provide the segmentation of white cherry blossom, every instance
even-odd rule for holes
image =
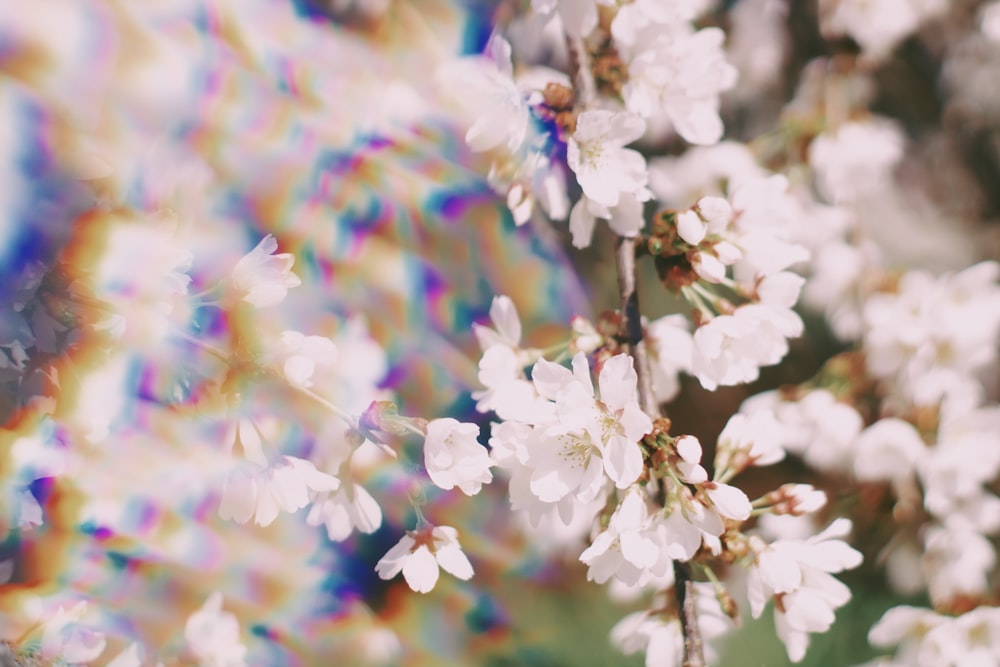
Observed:
[[[643,211],[643,203],[651,198],[651,194],[644,188],[638,192],[622,192],[617,205],[610,207],[595,202],[584,195],[572,208],[569,222],[573,246],[579,248],[588,247],[591,242],[595,225],[598,219],[606,220],[610,227],[617,235],[629,238],[636,236],[644,224]]]
[[[944,605],[960,597],[975,597],[985,595],[990,589],[990,575],[997,562],[997,552],[991,541],[976,531],[944,525],[931,525],[924,532],[922,565],[932,603]]]
[[[473,576],[473,567],[459,545],[457,531],[451,526],[427,526],[407,533],[376,563],[375,570],[381,579],[388,580],[402,572],[407,585],[416,592],[425,593],[433,589],[439,577],[439,567],[460,579],[467,580]]]
[[[764,466],[773,464],[783,459],[786,453],[781,444],[781,427],[771,412],[761,410],[748,415],[738,413],[730,417],[718,438],[715,462],[715,470],[718,475],[731,468],[737,472],[749,466]]]
[[[465,57],[442,65],[437,72],[438,83],[443,88],[445,95],[451,99],[469,116],[471,124],[465,135],[465,140],[471,149],[478,152],[488,151],[502,146],[512,152],[517,151],[525,141],[530,118],[527,105],[513,78],[510,44],[500,35],[494,34],[487,45],[485,54]]]
[[[651,322],[646,326],[647,336],[647,347],[650,353],[653,388],[658,402],[666,402],[674,399],[680,389],[679,372],[691,373],[693,342],[688,319],[681,314],[665,316]]]
[[[780,362],[788,350],[787,339],[801,335],[803,328],[802,321],[796,313],[782,304],[751,304],[738,307],[731,315],[723,315],[715,317],[697,329],[694,335],[692,370],[706,389],[713,390],[720,385],[733,385],[754,381],[759,375],[759,368]]]
[[[277,242],[273,236],[268,233],[253,250],[238,261],[230,275],[231,282],[241,299],[257,308],[271,307],[283,301],[289,288],[301,285],[301,281],[291,270],[295,257],[289,253],[274,254],[277,249]]]
[[[630,113],[595,109],[581,112],[577,119],[575,131],[567,144],[567,163],[575,174],[584,194],[596,204],[607,207],[618,206],[623,193],[639,193],[645,188],[647,179],[646,163],[640,152],[624,147],[642,136],[646,123],[638,116]]]
[[[834,622],[834,611],[848,602],[851,596],[850,589],[831,575],[858,566],[862,560],[862,554],[839,539],[850,533],[851,523],[845,519],[838,519],[822,532],[806,540],[781,539],[768,545],[758,538],[750,539],[756,558],[747,578],[748,594],[752,615],[756,618],[760,616],[768,599],[780,596],[781,604],[775,606],[775,623],[779,637],[784,641],[790,659],[795,663],[803,659],[808,643],[808,633],[826,632]]]
[[[531,459],[529,447],[533,450],[540,438],[538,429],[530,425],[511,421],[493,424],[490,441],[491,457],[497,466],[507,471],[510,476],[509,493],[511,507],[514,511],[526,513],[530,525],[537,527],[543,519],[554,514],[562,525],[570,525],[582,503],[578,503],[576,497],[564,494],[558,495],[556,500],[550,502],[542,499],[532,488],[532,478],[535,472],[530,463]],[[591,501],[599,500],[599,492],[605,484],[601,479]]]
[[[693,144],[715,144],[721,139],[724,127],[718,113],[720,93],[735,85],[737,71],[725,59],[723,44],[726,35],[719,28],[706,28],[695,32],[687,24],[679,23],[665,29],[661,26],[639,32],[636,41],[626,49],[629,78],[622,91],[627,109],[646,118],[661,114],[666,117],[680,136]]]
[[[992,665],[1000,661],[1000,611],[997,607],[981,606],[958,616],[952,617],[936,613],[932,610],[909,606],[899,606],[888,609],[871,629],[868,636],[869,642],[874,646],[883,647],[898,646],[892,665],[924,667],[975,665]]]
[[[898,418],[885,418],[876,422],[861,432],[855,446],[854,472],[858,479],[868,481],[901,479],[912,476],[927,452],[927,447],[914,426]]]
[[[588,579],[601,584],[614,577],[628,585],[637,585],[646,577],[656,574],[662,576],[666,571],[655,573],[650,570],[658,561],[658,544],[653,538],[644,493],[634,486],[628,490],[611,517],[608,527],[597,536],[591,545],[580,556],[580,560],[588,566]]]
[[[551,406],[537,394],[532,384],[524,374],[524,367],[532,362],[538,355],[538,351],[521,348],[522,326],[512,300],[506,295],[496,295],[491,303],[490,316],[493,328],[474,323],[473,331],[483,352],[479,365],[478,379],[485,389],[472,392],[472,397],[477,400],[477,411],[482,412],[494,411],[503,419],[519,419],[523,421],[546,421]]]
[[[684,640],[679,620],[650,611],[638,611],[627,615],[611,629],[611,640],[626,656],[645,650],[645,667],[675,667],[683,664]],[[718,660],[718,654],[711,641],[720,637],[733,628],[733,622],[722,612],[711,583],[693,583],[697,619],[700,635],[705,642],[704,649],[706,664],[715,664]]]
[[[854,468],[854,449],[857,437],[865,425],[862,417],[854,407],[840,402],[827,390],[817,389],[808,392],[797,401],[783,401],[777,392],[768,392],[751,397],[740,408],[741,413],[752,414],[761,411],[773,413],[781,426],[779,436],[784,449],[788,452],[802,457],[808,465],[822,471],[848,472]]]
[[[424,464],[432,482],[441,488],[448,490],[457,486],[467,495],[474,495],[480,491],[482,484],[491,482],[492,478],[489,468],[493,465],[486,449],[478,443],[479,428],[476,424],[461,423],[451,418],[438,418],[428,423],[424,447]]]
[[[223,597],[221,593],[217,591],[212,593],[202,606],[189,617],[185,625],[184,634],[188,650],[204,667],[244,667],[247,649],[240,641],[239,623],[234,614],[222,610]]]
[[[314,526],[324,525],[330,540],[339,542],[347,539],[354,530],[370,535],[381,526],[382,520],[382,512],[376,500],[358,483],[343,483],[335,492],[319,494],[314,500],[306,519],[308,524]]]
[[[312,494],[334,491],[340,486],[340,481],[335,477],[317,470],[311,462],[297,457],[283,456],[279,461],[266,467],[251,465],[240,465],[230,471],[223,484],[219,515],[223,519],[232,519],[240,523],[247,523],[252,517],[258,525],[265,526],[273,522],[281,511],[293,513],[309,504]]]
[[[279,340],[278,353],[281,357],[282,371],[286,380],[294,386],[307,388],[312,385],[312,379],[317,366],[324,367],[331,367],[337,359],[337,349],[334,343],[330,339],[320,336],[307,336],[299,332],[287,330],[282,332]]]
[[[637,442],[652,429],[652,422],[639,406],[637,395],[637,377],[630,355],[616,355],[604,363],[599,376],[600,399],[596,399],[587,361],[582,352],[573,357],[573,371],[540,358],[534,367],[533,380],[540,394],[556,403],[558,423],[549,430],[561,439],[558,448],[549,452],[578,452],[567,460],[577,465],[586,460],[588,470],[595,454],[601,459],[605,473],[621,489],[627,488],[642,472],[642,453]],[[557,462],[562,455],[557,453],[545,462],[550,466],[545,475],[558,477],[566,472]]]
[[[816,173],[818,190],[831,203],[854,202],[859,198],[882,190],[891,182],[893,169],[903,157],[903,134],[897,126],[887,120],[874,120],[865,122],[847,122],[835,130],[818,135],[809,146],[809,161]]]

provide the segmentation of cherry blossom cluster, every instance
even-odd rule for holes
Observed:
[[[793,660],[802,660],[810,632],[826,632],[832,623],[833,611],[849,601],[849,590],[830,575],[858,566],[862,555],[842,541],[851,528],[844,519],[812,538],[771,542],[740,529],[754,512],[801,516],[818,511],[826,504],[826,494],[807,485],[785,485],[753,502],[728,481],[751,466],[769,465],[784,459],[779,423],[768,414],[734,415],[718,438],[712,479],[702,464],[703,447],[694,435],[669,436],[664,421],[655,422],[640,408],[634,360],[627,354],[611,354],[600,338],[587,340],[586,351],[580,349],[581,338],[573,334],[561,349],[560,359],[575,349],[569,368],[546,359],[540,350],[521,347],[522,326],[510,298],[498,295],[491,309],[492,329],[477,325],[476,332],[481,345],[479,410],[494,412],[503,420],[492,425],[491,458],[508,476],[511,509],[527,516],[530,525],[561,525],[591,539],[578,558],[588,567],[588,579],[634,589],[666,590],[674,580],[674,562],[738,562],[749,568],[748,588],[753,616],[759,616],[766,602],[774,598],[779,632]],[[651,611],[629,619],[618,632],[636,638],[615,640],[629,652],[649,642],[648,661],[663,652],[680,655],[682,644],[674,615],[655,606]],[[734,614],[731,602],[715,615]],[[808,608],[789,614],[799,599]],[[596,387],[592,377],[592,363],[598,366]],[[659,643],[673,637],[669,647]]]
[[[469,587],[481,564],[467,525],[446,518],[440,500],[508,503],[532,550],[570,556],[587,578],[639,609],[616,623],[609,640],[625,654],[644,653],[646,665],[693,664],[719,656],[713,641],[769,609],[790,661],[804,660],[812,635],[829,631],[853,595],[839,576],[867,560],[901,596],[922,596],[924,606],[895,605],[870,629],[869,644],[893,652],[870,666],[998,664],[997,539],[1000,534],[1000,408],[995,381],[1000,340],[1000,267],[958,222],[922,189],[914,119],[889,119],[891,68],[941,58],[933,112],[947,128],[933,139],[976,158],[991,184],[1000,118],[993,82],[1000,58],[1000,2],[948,3],[943,0],[739,0],[544,0],[500,4],[482,53],[451,58],[441,32],[412,30],[418,12],[406,3],[375,0],[287,3],[247,0],[237,12],[226,3],[39,3],[0,12],[0,178],[13,184],[0,219],[4,261],[29,253],[5,279],[0,309],[1,531],[49,548],[25,581],[23,552],[0,562],[3,610],[0,659],[135,667],[176,662],[229,667],[257,664],[247,603],[215,580],[228,566],[217,554],[288,564],[275,587],[322,588],[284,538],[292,526],[340,555],[361,535],[396,530],[367,568],[423,602]],[[285,248],[308,235],[324,253],[377,208],[338,181],[366,177],[368,153],[394,149],[455,131],[446,156],[497,192],[523,240],[614,253],[620,308],[572,319],[554,345],[549,331],[523,331],[514,293],[493,298],[487,323],[459,326],[479,360],[459,352],[478,415],[401,415],[388,385],[389,357],[364,320],[385,304],[321,310],[308,257]],[[144,623],[85,593],[105,556],[127,564],[176,564],[205,578],[193,581],[167,647],[143,643]],[[777,95],[803,17],[814,21],[829,53],[802,66],[792,99],[763,125],[751,106]],[[674,426],[670,402],[722,388],[743,393],[739,410],[696,436]],[[793,350],[812,355],[806,327],[827,332],[826,357],[776,390],[749,389]],[[770,488],[751,499],[742,473],[792,459],[812,469],[811,485],[769,476]],[[360,252],[404,303],[409,262],[385,256],[372,243]],[[388,663],[401,652],[400,640],[377,618],[364,657]],[[211,182],[258,170],[242,192],[204,201]],[[64,551],[87,572],[59,573],[62,534],[92,536]],[[233,212],[236,202],[271,210],[289,206],[287,222]],[[380,34],[407,41],[407,58],[378,55]],[[59,252],[47,255],[18,229],[24,219]],[[397,172],[370,190],[397,196]],[[640,300],[635,285],[642,261],[649,267]],[[230,215],[255,231],[234,234]],[[192,42],[216,30],[212,49]],[[179,137],[221,147],[182,147]]]

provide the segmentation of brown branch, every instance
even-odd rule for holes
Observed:
[[[616,237],[616,267],[621,301],[622,319],[619,333],[624,339],[627,350],[632,356],[637,375],[640,404],[644,411],[652,417],[663,416],[653,390],[649,360],[643,334],[636,279],[636,245],[634,239]],[[697,622],[697,613],[694,586],[688,563],[674,560],[674,588],[684,644],[683,667],[704,667],[705,663],[700,629]]]
[[[634,238],[617,237],[615,257],[622,317],[619,334],[623,337],[627,350],[633,358],[638,380],[638,389],[640,405],[645,412],[654,419],[662,415],[653,390],[649,360],[644,339],[636,280],[636,246]]]
[[[697,622],[697,612],[694,583],[691,577],[690,567],[688,563],[674,560],[675,592],[682,635],[684,639],[684,652],[683,667],[704,667],[705,663],[702,640]]]
[[[626,350],[632,357],[638,381],[639,402],[643,410],[652,418],[662,416],[653,388],[649,360],[644,339],[638,296],[636,268],[636,240],[618,236],[616,240],[616,266],[622,315],[619,333],[624,339]],[[702,641],[698,624],[693,583],[688,563],[674,560],[675,592],[684,645],[683,667],[705,667]],[[576,110],[578,114],[597,98],[597,89],[586,47],[581,38],[567,37],[567,46],[574,75]]]

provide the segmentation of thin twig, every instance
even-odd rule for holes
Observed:
[[[617,236],[615,257],[622,317],[619,333],[624,337],[626,346],[634,361],[634,365],[638,379],[638,389],[640,404],[644,411],[653,418],[661,416],[659,406],[653,389],[649,360],[644,339],[636,280],[636,256],[634,239]]]
[[[700,629],[697,624],[697,613],[695,592],[689,564],[685,562],[674,560],[675,592],[682,635],[684,639],[684,667],[704,667],[705,663]]]
[[[617,237],[615,257],[622,316],[620,335],[624,337],[626,349],[631,355],[636,373],[640,404],[643,410],[652,418],[663,416],[653,390],[649,359],[645,345],[638,296],[636,270],[636,247],[634,238]],[[674,565],[676,598],[684,644],[683,667],[705,667],[702,641],[698,624],[693,583],[689,564],[675,560]],[[591,68],[588,53],[582,39],[567,37],[567,46],[574,73],[576,111],[581,111],[594,101],[597,95],[596,85]]]
[[[621,302],[622,318],[620,333],[624,338],[628,350],[632,355],[637,376],[640,404],[645,412],[652,417],[662,416],[652,385],[649,361],[643,334],[636,279],[635,252],[635,240],[618,236],[616,243],[616,265]],[[697,613],[694,586],[689,565],[685,562],[674,560],[674,587],[678,612],[684,643],[683,667],[704,667],[705,663],[700,629],[697,622]]]

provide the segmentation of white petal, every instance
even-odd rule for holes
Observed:
[[[405,579],[410,588],[416,592],[425,593],[433,589],[439,576],[438,563],[426,545],[421,545],[403,561],[402,571]]]
[[[713,488],[707,488],[707,494],[721,514],[731,519],[742,521],[747,519],[752,511],[751,503],[745,493],[737,487],[725,484],[718,484]]]
[[[697,246],[705,237],[707,230],[705,223],[702,220],[694,211],[686,210],[677,215],[677,233],[683,240],[693,246]]]
[[[257,489],[257,484],[254,477],[241,470],[231,471],[224,482],[219,510],[220,519],[232,519],[240,523],[246,523],[253,515],[256,503]]]
[[[466,580],[470,579],[474,572],[471,564],[466,555],[457,544],[450,544],[437,547],[435,554],[437,561],[443,569],[459,579]]]

